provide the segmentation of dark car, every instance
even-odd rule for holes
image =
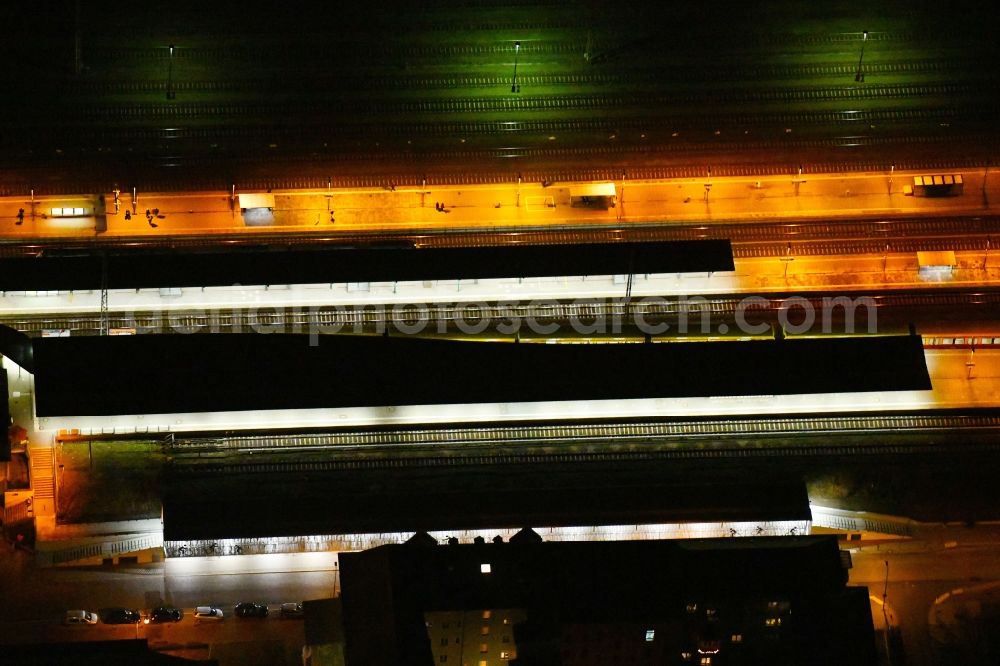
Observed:
[[[159,607],[154,609],[153,609],[150,615],[150,621],[156,623],[177,622],[181,620],[183,616],[183,612],[180,609],[171,607]]]
[[[252,617],[263,618],[268,616],[269,611],[267,605],[250,602],[243,602],[235,605],[235,613],[237,617],[249,618]]]
[[[105,611],[103,618],[104,624],[133,624],[139,622],[141,618],[139,611],[125,608],[113,608]]]

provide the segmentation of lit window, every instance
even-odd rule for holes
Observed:
[[[484,643],[480,644],[480,653],[484,654],[489,652],[487,651],[489,651],[487,643]]]
[[[487,660],[481,660],[477,663],[479,663],[479,666],[488,666],[488,664]]]
[[[742,634],[733,634],[731,637],[731,642],[735,644],[738,643],[742,643],[743,638]]]
[[[686,611],[689,613],[693,613],[696,612],[698,607],[696,603],[689,603],[686,607]]]
[[[705,656],[701,657],[700,662],[701,666],[710,666],[712,662],[712,658],[708,656]]]
[[[706,617],[709,618],[715,618],[717,614],[717,613],[716,609],[712,608],[708,608],[707,610],[706,608]]]
[[[781,618],[766,618],[765,625],[770,627],[779,626],[781,625]]]
[[[683,661],[690,661],[692,657],[692,653],[690,652],[682,652],[680,656]]]
[[[774,609],[778,607],[778,602],[776,601],[771,601],[767,604],[769,609]]]
[[[499,657],[500,655],[500,659],[505,660],[510,660],[512,657],[512,653],[508,651],[501,651]]]
[[[481,628],[481,635],[488,635],[489,633],[489,628],[488,626],[484,626],[482,627]]]
[[[482,574],[487,574],[491,573],[491,565],[488,563],[482,563],[480,566],[480,570]]]
[[[645,632],[645,640],[646,642],[650,642],[654,641],[655,631],[654,629],[647,629]]]
[[[505,617],[503,620],[503,624],[506,625],[510,624],[510,619]]]
[[[490,619],[492,614],[490,610],[484,610],[482,613],[482,619]]]

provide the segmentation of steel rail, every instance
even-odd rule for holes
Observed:
[[[243,473],[316,472],[372,468],[427,467],[516,463],[521,464],[563,462],[623,462],[653,459],[745,459],[749,458],[927,454],[961,449],[980,453],[1000,451],[999,440],[965,444],[915,443],[828,444],[801,439],[799,444],[726,445],[725,438],[781,437],[811,435],[863,434],[870,435],[906,431],[908,435],[965,432],[991,435],[1000,429],[1000,417],[993,415],[938,415],[807,416],[783,418],[613,424],[585,424],[347,432],[306,435],[266,435],[214,438],[178,438],[164,445],[175,457],[170,473],[202,475]],[[246,453],[325,451],[334,450],[344,457],[302,461],[248,461]],[[412,448],[471,447],[446,456],[379,457],[371,455],[349,458],[349,453],[402,452]],[[510,450],[514,446],[602,447],[598,450],[539,452]],[[227,452],[244,454],[233,459],[202,456]],[[723,442],[705,444],[702,440],[723,437]],[[610,445],[628,450],[605,449]]]

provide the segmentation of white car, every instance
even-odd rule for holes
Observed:
[[[98,623],[98,617],[96,613],[84,610],[70,610],[65,613],[64,624],[69,625],[93,625]]]
[[[194,611],[194,616],[196,620],[223,620],[224,616],[223,612],[220,608],[208,606],[197,606]]]

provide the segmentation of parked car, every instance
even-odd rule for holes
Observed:
[[[282,603],[280,609],[280,615],[284,618],[303,618],[303,608],[301,603],[296,603]]]
[[[151,611],[150,620],[153,623],[179,622],[183,617],[183,613],[180,609],[171,607],[157,607]]]
[[[223,612],[220,608],[209,606],[197,606],[194,611],[194,617],[198,620],[223,620],[224,616]]]
[[[240,602],[235,607],[235,614],[237,617],[250,618],[264,618],[268,616],[269,610],[267,605],[250,602]]]
[[[112,608],[104,611],[103,618],[104,623],[109,624],[134,624],[140,621],[141,617],[137,610],[122,608]]]
[[[98,617],[96,613],[84,610],[70,610],[66,612],[64,619],[64,624],[69,625],[93,625],[98,623]]]

